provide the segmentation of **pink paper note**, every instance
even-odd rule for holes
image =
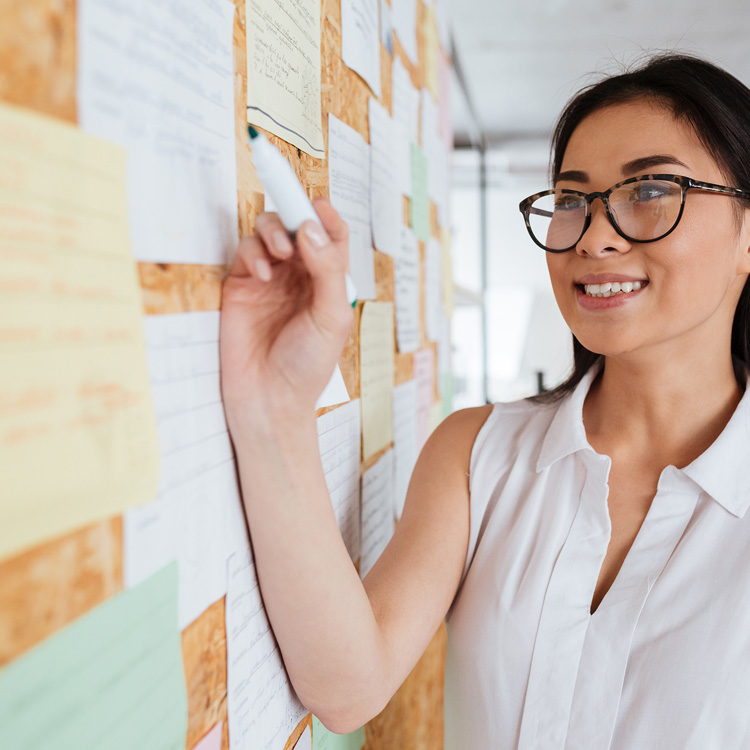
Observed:
[[[221,750],[222,742],[222,732],[223,722],[219,721],[194,747],[193,750]]]

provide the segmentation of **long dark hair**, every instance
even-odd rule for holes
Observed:
[[[651,99],[664,106],[678,119],[687,122],[733,186],[750,191],[750,89],[729,73],[699,57],[675,53],[663,53],[650,57],[647,61],[624,73],[607,77],[582,89],[568,103],[558,119],[552,138],[551,176],[554,181],[560,170],[566,148],[573,132],[586,116],[606,106],[641,99]],[[732,328],[731,343],[735,376],[743,390],[750,365],[750,285],[746,282],[737,305]],[[553,389],[531,397],[533,401],[547,403],[558,401],[573,390],[592,366],[603,356],[587,349],[573,336],[573,372],[563,383]],[[742,219],[741,207],[750,206],[744,199],[736,199],[738,226]]]

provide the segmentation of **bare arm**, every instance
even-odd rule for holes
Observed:
[[[301,260],[311,266],[312,290],[294,289],[295,272],[273,255],[272,241],[246,243],[225,286],[222,314],[222,384],[228,422],[237,455],[245,507],[263,599],[291,680],[302,702],[331,730],[341,733],[356,729],[382,709],[420,657],[446,613],[460,579],[468,541],[468,463],[473,440],[489,412],[489,407],[459,412],[448,418],[430,438],[418,461],[394,537],[362,583],[341,538],[325,482],[318,447],[313,404],[343,347],[352,313],[346,309],[341,248],[336,249],[337,217],[329,206],[317,207],[334,242],[315,256],[300,237]],[[263,282],[251,274],[259,254],[273,265],[273,280]],[[279,226],[267,218],[261,232],[274,233]],[[314,315],[319,315],[306,329],[299,316]],[[325,273],[322,290],[315,285]],[[278,304],[285,294],[289,305]]]

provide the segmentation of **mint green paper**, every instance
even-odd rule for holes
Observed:
[[[427,171],[428,167],[427,160],[422,149],[411,143],[412,196],[410,202],[410,223],[418,239],[426,242],[430,234],[429,217],[429,205]]]
[[[339,735],[327,730],[323,724],[313,714],[312,719],[312,730],[313,750],[360,750],[364,744],[365,740],[364,728],[361,728],[351,733],[343,735]]]
[[[184,750],[186,742],[187,704],[177,613],[178,564],[172,563],[136,587],[116,595],[13,662],[0,672],[0,748],[17,750]]]
[[[453,412],[453,389],[454,385],[452,372],[447,372],[443,374],[443,397],[442,401],[443,405],[443,418],[445,418]]]

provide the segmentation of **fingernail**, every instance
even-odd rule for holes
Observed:
[[[262,258],[257,259],[255,264],[257,273],[260,279],[264,281],[269,281],[272,276],[272,272],[271,267],[267,260]]]
[[[287,234],[283,230],[278,230],[273,233],[273,242],[278,252],[284,256],[288,256],[292,254],[293,250],[293,246]]]
[[[313,244],[318,249],[322,248],[330,241],[323,229],[316,223],[312,221],[308,221],[305,225],[305,232]]]

